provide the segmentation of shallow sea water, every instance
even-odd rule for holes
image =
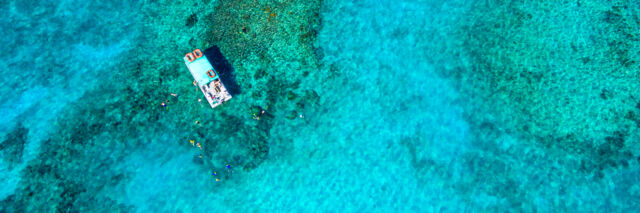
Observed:
[[[183,45],[200,48],[197,34],[218,26],[202,24],[217,12],[216,1],[154,1],[97,3],[66,0],[49,2],[5,1],[0,10],[9,17],[0,21],[0,39],[10,50],[0,54],[0,95],[4,100],[0,105],[0,212],[62,211],[185,212],[390,212],[595,211],[634,212],[640,210],[640,69],[638,59],[639,5],[626,2],[583,1],[557,4],[590,9],[570,14],[552,3],[523,1],[419,0],[379,1],[322,1],[312,43],[318,67],[301,81],[295,91],[316,91],[318,100],[308,100],[295,118],[287,118],[287,111],[301,104],[282,97],[267,110],[274,115],[266,121],[255,121],[242,107],[263,104],[253,93],[260,90],[258,77],[250,79],[262,64],[244,64],[228,57],[236,71],[251,72],[238,80],[242,92],[219,108],[199,107],[194,97],[202,95],[191,90],[189,73],[181,60]],[[533,41],[524,28],[546,32],[571,31],[582,39],[588,35],[616,43],[601,52],[593,50],[587,60],[578,51],[566,56],[548,56],[544,51],[579,49],[589,41],[534,45],[514,63],[513,43]],[[213,143],[214,151],[202,151],[188,144],[189,138],[255,140],[237,134],[259,134],[269,153],[252,167],[238,158],[255,159],[248,150],[255,143]],[[592,94],[590,89],[566,95],[572,87],[558,89],[547,79],[557,79],[536,72],[562,73],[563,69],[583,69],[597,74],[566,74],[594,84],[602,94]],[[194,118],[244,127],[269,121],[267,133],[239,129],[201,135],[183,120]],[[601,23],[619,30],[589,32],[579,19],[547,28],[531,25],[539,18],[542,23],[586,14],[602,15]],[[564,112],[540,112],[541,104],[564,99],[570,104],[584,101],[589,110],[572,109],[569,118],[536,119]],[[151,43],[149,39],[175,41],[157,49],[157,55],[175,55],[175,60],[139,62],[155,51],[139,51]],[[146,98],[186,88],[186,92],[166,110]],[[300,3],[295,1],[259,1],[275,7],[263,10],[269,22],[287,14],[276,12],[278,6]],[[478,15],[492,13],[506,21],[494,22]],[[541,55],[555,60],[544,68],[537,61]],[[134,73],[157,68],[163,77]],[[593,108],[604,106],[608,113],[590,114]],[[534,13],[526,8],[551,8],[558,9]],[[278,72],[295,73],[301,70],[279,68]],[[222,159],[231,164],[229,170],[220,165]],[[513,63],[513,70],[495,65]],[[474,32],[487,24],[492,30]],[[300,62],[274,61],[275,65]],[[523,92],[537,97],[519,97]],[[605,45],[594,40],[591,46]],[[203,14],[190,19],[189,14]]]

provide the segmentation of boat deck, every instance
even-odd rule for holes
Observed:
[[[195,80],[194,84],[201,89],[207,100],[213,109],[214,108],[232,98],[231,94],[227,90],[217,73],[208,60],[200,50],[196,49],[191,53],[187,53],[184,58],[185,63]]]
[[[232,98],[232,97],[222,83],[219,78],[218,78],[206,84],[202,85],[201,88],[207,100],[211,106],[213,108],[223,103]]]

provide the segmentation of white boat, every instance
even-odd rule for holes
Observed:
[[[186,54],[184,58],[185,63],[193,77],[194,77],[196,86],[200,88],[212,108],[214,108],[232,98],[228,91],[220,79],[218,74],[200,49],[195,50]]]

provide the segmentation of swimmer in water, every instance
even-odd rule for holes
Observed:
[[[227,173],[233,173],[233,171],[230,165],[231,164],[226,164],[225,167],[227,171]]]
[[[256,115],[256,113],[253,113],[253,119],[258,120],[260,120],[260,118],[263,114],[264,116],[265,110],[263,109],[261,109],[260,115]]]
[[[216,181],[220,181],[219,177],[218,179],[216,176],[217,176],[217,174],[214,170],[212,173],[212,176],[216,177],[215,179]]]

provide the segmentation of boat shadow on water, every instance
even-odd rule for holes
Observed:
[[[213,46],[204,50],[204,54],[209,61],[217,72],[222,82],[229,93],[233,96],[241,93],[241,89],[236,80],[234,72],[235,71],[232,66],[224,56],[221,52],[218,46]]]

